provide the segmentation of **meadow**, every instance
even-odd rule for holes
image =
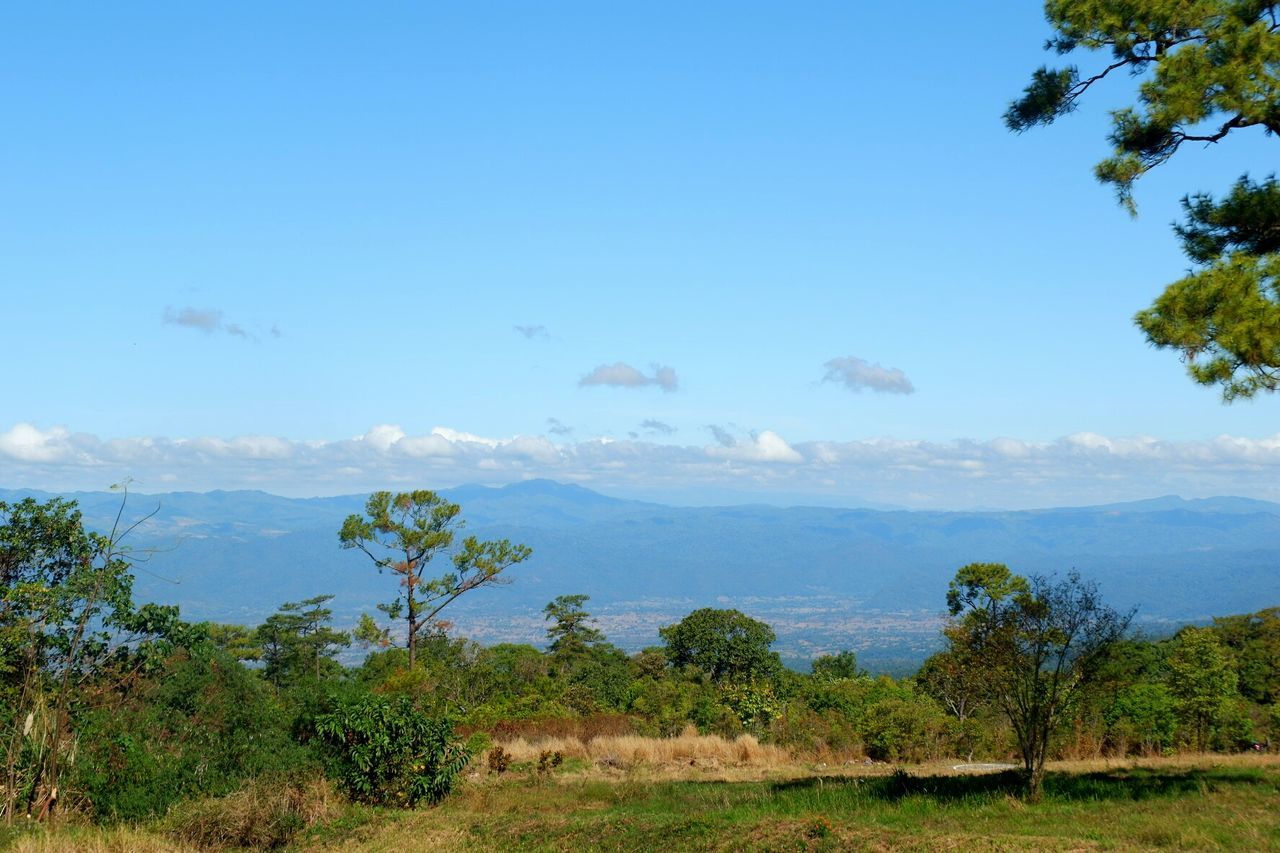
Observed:
[[[635,738],[631,765],[568,756],[556,769],[540,771],[532,750],[554,744],[507,745],[515,761],[501,774],[476,761],[454,796],[438,807],[411,811],[346,805],[324,789],[306,795],[313,823],[285,845],[293,850],[831,850],[852,849],[907,850],[1137,850],[1141,849],[1260,850],[1280,848],[1280,756],[1212,755],[1054,763],[1047,777],[1045,800],[1032,806],[1018,796],[1018,778],[1011,772],[957,772],[950,763],[903,766],[857,764],[835,767],[792,761],[777,752],[749,750],[749,744],[710,738],[643,745]],[[11,838],[17,851],[179,851],[232,848],[249,838],[232,836],[256,806],[241,794],[204,804],[201,820],[188,808],[158,821],[127,828],[68,827],[34,831]],[[598,751],[619,744],[594,744]]]

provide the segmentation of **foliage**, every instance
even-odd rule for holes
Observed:
[[[568,658],[584,653],[588,646],[605,640],[603,633],[589,624],[592,620],[590,614],[581,606],[590,598],[586,594],[561,595],[544,607],[545,618],[553,623],[547,630],[547,636],[550,641],[550,650],[555,657]]]
[[[1239,692],[1245,699],[1264,705],[1273,704],[1280,700],[1280,607],[1271,607],[1253,614],[1214,618],[1212,628],[1219,639],[1232,653],[1239,679]]]
[[[255,632],[266,677],[276,685],[306,676],[320,679],[325,672],[331,673],[338,668],[334,659],[339,648],[350,646],[351,638],[348,633],[337,631],[328,626],[333,612],[322,605],[332,599],[333,595],[321,595],[298,602],[287,602]]]
[[[71,783],[81,793],[99,820],[136,820],[163,813],[174,803],[189,797],[226,795],[248,780],[264,773],[287,773],[314,765],[310,753],[291,738],[289,714],[265,683],[224,652],[204,643],[175,652],[153,676],[132,687],[128,692],[85,713]]]
[[[368,695],[357,701],[345,704],[316,720],[316,735],[329,747],[339,781],[347,794],[357,801],[375,804],[415,806],[418,802],[438,803],[448,795],[471,757],[465,742],[455,735],[452,722],[445,718],[431,718],[416,709],[408,698],[390,699]]]
[[[5,747],[2,812],[10,822],[19,810],[42,819],[53,814],[65,771],[74,757],[80,726],[90,702],[155,669],[174,645],[194,641],[202,634],[179,620],[176,608],[153,605],[133,607],[131,566],[121,542],[131,529],[119,526],[126,505],[123,498],[115,527],[109,535],[87,531],[74,501],[54,499],[42,504],[29,497],[12,505],[0,501],[0,707]]]
[[[768,650],[777,637],[771,627],[736,610],[704,608],[691,613],[678,623],[660,628],[659,633],[665,642],[668,659],[676,667],[692,666],[706,672],[713,681],[748,682],[775,677],[782,669],[778,655]]]
[[[1221,643],[1211,629],[1187,628],[1180,632],[1175,639],[1168,660],[1171,673],[1170,689],[1177,700],[1179,712],[1191,725],[1196,748],[1202,751],[1208,747],[1213,729],[1227,714],[1229,702],[1236,693],[1237,679],[1229,652]]]
[[[1135,105],[1112,112],[1112,155],[1097,165],[1096,177],[1114,186],[1121,202],[1134,213],[1133,185],[1144,174],[1173,157],[1185,143],[1215,143],[1250,127],[1274,134],[1280,131],[1280,23],[1276,3],[1235,0],[1137,0],[1133,2],[1048,0],[1045,14],[1055,33],[1046,46],[1059,54],[1108,52],[1106,64],[1086,76],[1074,65],[1036,70],[1022,97],[1010,104],[1005,123],[1016,132],[1051,123],[1074,110],[1090,88],[1121,71],[1141,79]],[[1184,197],[1185,223],[1175,227],[1188,257],[1202,268],[1173,283],[1136,321],[1153,345],[1180,351],[1195,382],[1221,386],[1226,401],[1280,388],[1280,187],[1272,176],[1260,184],[1243,176],[1220,203],[1204,192]]]
[[[429,490],[420,490],[406,493],[375,492],[367,501],[365,515],[351,514],[344,522],[338,536],[343,548],[357,548],[369,556],[379,571],[388,570],[400,577],[401,592],[393,601],[378,607],[392,619],[406,619],[409,668],[416,666],[418,640],[444,608],[466,592],[503,581],[502,571],[529,558],[531,550],[523,545],[513,545],[507,540],[482,541],[471,535],[451,556],[452,568],[432,579],[423,574],[432,560],[452,547],[455,531],[464,524],[459,517],[461,508]]]
[[[828,654],[817,657],[811,663],[811,670],[814,677],[829,679],[857,678],[861,673],[858,667],[855,653],[851,650],[845,650],[834,655]]]
[[[1075,572],[1058,581],[1044,577],[1025,579],[1011,574],[1002,564],[971,564],[960,569],[947,595],[950,614],[957,619],[946,638],[967,662],[983,674],[991,700],[1008,718],[1016,736],[1024,766],[1028,798],[1039,798],[1050,740],[1080,688],[1095,676],[1105,651],[1122,636],[1132,615],[1121,615],[1103,603],[1094,584],[1083,581]]]
[[[1137,683],[1127,687],[1118,694],[1107,712],[1107,721],[1112,737],[1121,741],[1135,743],[1141,752],[1148,754],[1160,754],[1172,748],[1177,729],[1176,700],[1165,685],[1152,683]]]

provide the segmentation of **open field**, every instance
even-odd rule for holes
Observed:
[[[995,850],[1280,849],[1280,756],[1188,756],[1166,759],[1058,763],[1051,768],[1043,803],[1029,806],[1012,794],[1016,781],[1007,773],[964,774],[943,765],[896,769],[881,765],[831,768],[760,762],[717,766],[713,763],[639,765],[627,771],[571,758],[550,776],[521,761],[501,776],[479,771],[442,807],[411,812],[354,808],[299,837],[293,849],[386,851],[416,849],[463,850],[715,850],[960,849]],[[26,851],[188,850],[157,826],[126,830],[67,829],[53,836],[33,835],[18,839],[16,849]]]

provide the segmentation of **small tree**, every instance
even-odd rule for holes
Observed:
[[[451,549],[456,531],[462,526],[460,506],[427,489],[405,493],[375,492],[368,500],[364,515],[350,514],[338,534],[342,547],[360,549],[371,559],[380,572],[388,569],[400,578],[401,592],[393,601],[378,607],[392,619],[405,619],[410,670],[416,665],[418,640],[444,608],[466,592],[502,582],[502,571],[529,558],[530,548],[503,540],[482,541],[468,536],[452,555],[452,568],[433,579],[423,575],[432,560]]]
[[[299,602],[287,602],[258,629],[256,633],[267,678],[278,686],[282,679],[289,680],[309,671],[317,680],[322,676],[322,664],[332,661],[338,649],[350,645],[352,639],[348,633],[334,630],[329,625],[333,611],[323,606],[334,596],[322,595]]]
[[[1039,576],[1028,580],[1012,574],[1003,564],[972,564],[959,570],[946,596],[954,628],[946,634],[953,650],[986,681],[988,695],[1010,720],[1023,759],[1027,797],[1034,801],[1040,798],[1050,740],[1073,696],[1095,675],[1102,654],[1123,635],[1133,613],[1121,614],[1102,603],[1095,584],[1084,581],[1074,571],[1061,580]]]
[[[1211,731],[1227,709],[1229,702],[1237,696],[1237,677],[1229,650],[1223,646],[1211,628],[1186,628],[1177,635],[1168,658],[1171,677],[1169,690],[1177,700],[1179,711],[1191,729],[1196,748],[1202,752],[1207,748]]]
[[[594,622],[591,616],[582,606],[590,597],[582,594],[559,596],[544,608],[545,619],[555,621],[547,630],[551,653],[558,657],[571,657],[585,652],[590,645],[601,642],[605,639],[604,634],[589,623]]]

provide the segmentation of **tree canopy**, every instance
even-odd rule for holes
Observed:
[[[659,633],[665,642],[668,658],[675,667],[692,665],[704,671],[715,681],[748,682],[772,676],[782,669],[778,655],[768,649],[777,638],[771,627],[734,609],[702,608],[691,613],[678,623],[660,628]]]
[[[1114,187],[1120,202],[1136,214],[1133,191],[1136,180],[1176,155],[1187,143],[1209,145],[1241,132],[1280,133],[1280,4],[1242,0],[1048,0],[1045,15],[1054,33],[1045,47],[1061,56],[1102,52],[1107,57],[1085,73],[1075,64],[1037,69],[1021,97],[1012,102],[1005,114],[1006,126],[1018,132],[1049,124],[1074,111],[1091,88],[1122,73],[1139,80],[1134,105],[1113,111],[1110,136],[1113,152],[1096,165],[1096,178]],[[1280,388],[1280,189],[1273,176],[1257,183],[1245,175],[1220,200],[1200,191],[1184,197],[1185,223],[1174,226],[1187,256],[1198,268],[1168,286],[1152,306],[1134,318],[1152,345],[1179,351],[1194,382],[1219,386],[1226,401]]]

